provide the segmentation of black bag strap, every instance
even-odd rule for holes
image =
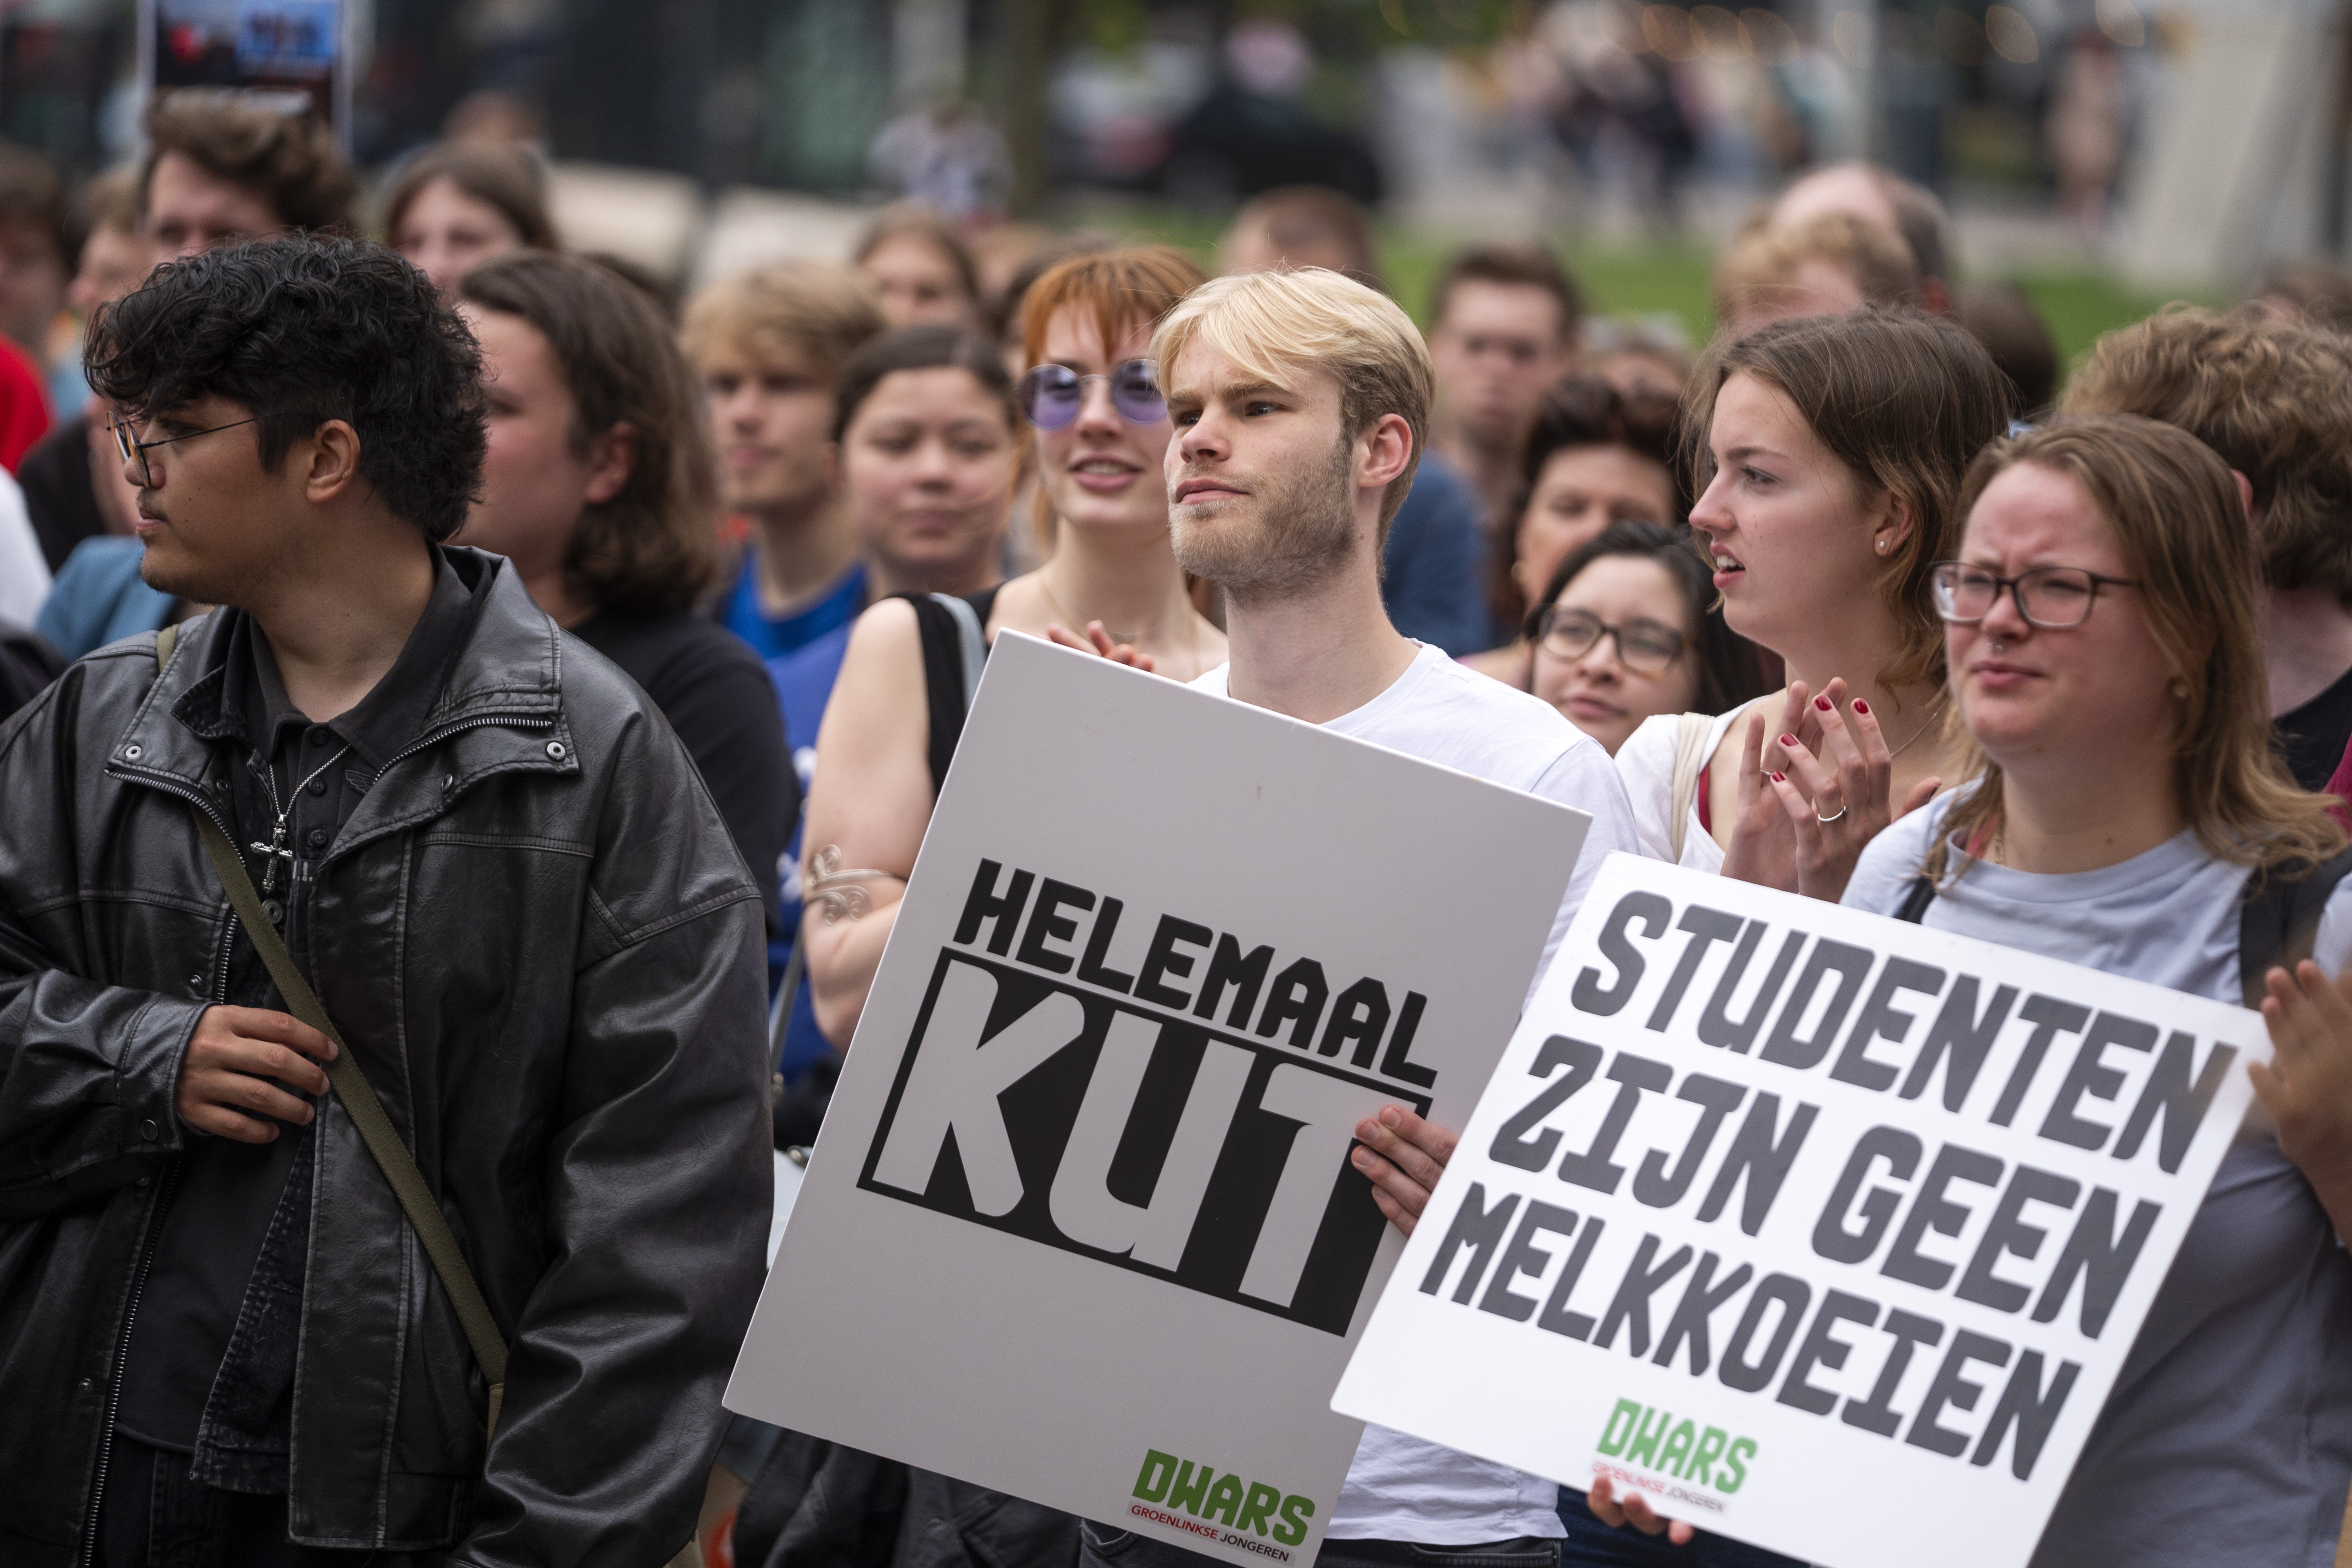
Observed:
[[[1915,878],[1902,903],[1892,917],[1909,923],[1921,923],[1927,910],[1937,895],[1936,884],[1932,878],[1923,873]]]
[[[2352,848],[2314,866],[2305,861],[2265,871],[2258,868],[2246,880],[2241,912],[2240,958],[2242,1001],[2247,1007],[2258,1009],[2267,992],[2263,978],[2273,967],[2290,968],[2311,955],[2316,931],[2329,897],[2352,868]]]
[[[336,1056],[323,1066],[335,1094],[399,1200],[454,1308],[488,1386],[487,1436],[494,1436],[500,1411],[509,1350],[459,1246],[425,1179],[362,1071],[355,1058],[270,923],[238,852],[211,814],[191,803],[191,810],[208,858],[252,943],[294,1016],[335,1043]],[[168,664],[176,640],[176,625],[158,632],[156,648],[159,671]]]
[[[903,594],[916,613],[924,670],[929,715],[927,758],[936,794],[942,788],[977,687],[987,651],[984,632],[998,590],[992,588],[963,597],[939,594]]]

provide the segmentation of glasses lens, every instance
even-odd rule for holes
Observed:
[[[1167,418],[1166,402],[1157,384],[1156,365],[1149,360],[1132,360],[1118,366],[1111,378],[1111,393],[1114,405],[1125,420],[1139,425],[1152,425]]]
[[[132,427],[118,416],[110,416],[110,428],[121,459],[127,464],[135,464],[142,484],[150,483],[143,449],[138,446]]]
[[[1556,608],[1549,613],[1543,643],[1548,649],[1563,658],[1577,658],[1591,651],[1605,629],[1598,618],[1584,611],[1561,611]]]
[[[1020,384],[1019,399],[1024,416],[1037,428],[1055,431],[1066,426],[1076,417],[1081,403],[1082,384],[1074,371],[1057,364],[1040,364],[1026,374]]]
[[[1617,638],[1621,658],[1626,667],[1640,673],[1654,674],[1661,672],[1673,663],[1682,648],[1684,638],[1677,630],[1654,622],[1638,621],[1620,631]]]
[[[2040,569],[2024,574],[2018,585],[2021,611],[2032,623],[2053,628],[2077,626],[2085,619],[2096,587],[2088,573],[2080,569],[2057,567]]]
[[[1998,588],[1997,580],[1988,572],[1958,565],[1937,565],[1931,579],[1931,588],[1939,616],[1948,620],[1965,623],[1979,620],[1988,613]]]

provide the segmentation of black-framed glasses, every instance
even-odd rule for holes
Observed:
[[[1580,658],[1593,650],[1604,636],[1614,640],[1619,661],[1634,673],[1652,675],[1663,673],[1680,657],[1689,641],[1680,630],[1649,619],[1634,619],[1621,626],[1608,624],[1588,611],[1554,605],[1545,609],[1538,624],[1538,644],[1546,651],[1566,659]]]
[[[1107,380],[1114,409],[1129,423],[1147,426],[1167,418],[1167,404],[1158,383],[1155,362],[1137,358],[1119,364],[1108,375],[1079,374],[1069,366],[1050,363],[1038,364],[1025,374],[1019,384],[1018,401],[1024,415],[1033,426],[1043,430],[1060,430],[1074,421],[1083,408],[1086,383]]]
[[[145,454],[149,448],[172,444],[224,430],[258,422],[265,416],[257,415],[241,420],[164,438],[143,440],[137,437],[130,422],[117,415],[110,416],[109,426],[124,463],[136,463],[143,488],[153,489],[154,485]]]
[[[1987,568],[1961,562],[1938,562],[1930,566],[1930,587],[1938,615],[1948,622],[1974,626],[1990,615],[2004,589],[2013,596],[2020,616],[2032,626],[2050,629],[2063,629],[2081,625],[2088,616],[2101,587],[2137,587],[2135,581],[2096,574],[2082,568],[2053,565],[2032,568],[2012,577],[1998,575]]]

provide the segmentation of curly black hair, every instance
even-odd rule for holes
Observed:
[[[360,472],[391,510],[437,543],[459,530],[478,490],[487,444],[480,352],[470,331],[425,276],[395,253],[372,244],[299,235],[217,249],[159,267],[141,288],[97,313],[90,329],[87,374],[99,394],[143,418],[215,395],[255,411],[264,468],[275,470],[292,444],[332,418],[349,421],[360,437]]]

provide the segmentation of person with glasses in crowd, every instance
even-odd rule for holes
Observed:
[[[1612,522],[1558,566],[1524,627],[1524,640],[1533,649],[1531,689],[1614,756],[1635,730],[1653,715],[1727,711],[1768,690],[1755,648],[1722,621],[1708,573],[1684,531],[1637,520]]]
[[[1150,347],[1152,324],[1202,279],[1181,252],[1154,247],[1075,257],[1041,278],[1027,295],[1025,337],[1033,365],[1018,384],[1021,416],[1034,433],[1053,551],[1041,569],[969,599],[912,594],[875,604],[852,632],[820,737],[802,856],[809,980],[816,1019],[836,1047],[848,1046],[961,730],[966,640],[985,642],[1005,628],[1076,642],[1081,630],[1096,648],[1171,678],[1190,679],[1224,661],[1225,637],[1195,609],[1169,544],[1168,497],[1160,475],[1171,428]],[[955,694],[950,711],[937,698]]]
[[[1727,625],[1785,663],[1783,690],[1717,717],[1652,718],[1617,753],[1646,852],[1699,869],[1833,898],[1868,838],[1956,774],[1962,747],[1947,733],[1941,629],[1928,595],[1928,565],[1950,554],[1960,480],[1975,454],[2007,427],[2012,391],[1984,349],[1958,324],[1914,311],[1866,309],[1845,315],[1790,320],[1717,345],[1696,375],[1685,416],[1699,498],[1689,519],[1710,560]]]
[[[83,658],[0,732],[0,1353],[11,1418],[0,1426],[0,1558],[113,1568],[660,1561],[691,1529],[705,1475],[703,1434],[758,1293],[773,1178],[765,1107],[759,896],[686,752],[638,687],[562,637],[506,559],[445,542],[467,519],[486,452],[480,355],[471,332],[423,274],[379,247],[292,237],[226,247],[166,267],[97,320],[89,365],[138,489],[142,569],[163,590],[224,608]]]
[[[1678,528],[1685,510],[1674,466],[1680,431],[1674,399],[1624,395],[1595,375],[1578,374],[1560,379],[1544,395],[1527,437],[1519,490],[1507,529],[1497,535],[1487,574],[1487,605],[1497,631],[1496,647],[1462,660],[1472,668],[1522,690],[1529,689],[1534,657],[1524,629],[1530,611],[1547,602],[1542,594],[1562,562],[1613,523],[1626,521]]]
[[[2332,1563],[2352,1464],[2352,1262],[2337,1237],[2352,1231],[2352,977],[2340,977],[2352,949],[2351,852],[2325,797],[2298,786],[2272,745],[2259,623],[2261,538],[2250,533],[2233,476],[2212,451],[2179,428],[2132,415],[2070,418],[1990,448],[1967,478],[1965,536],[1928,577],[1946,626],[1950,689],[1966,749],[1957,787],[1885,830],[1864,852],[1841,901],[1848,906],[2074,962],[2191,994],[2262,1008],[2277,1053],[2251,1069],[2259,1098],[2194,1218],[2037,1548],[2035,1564]]]

